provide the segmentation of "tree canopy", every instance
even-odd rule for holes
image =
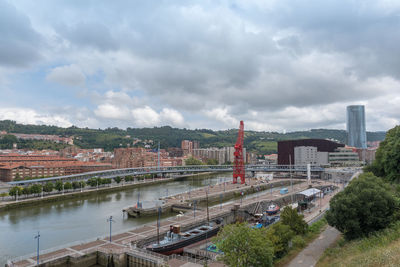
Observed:
[[[327,214],[327,220],[330,225],[335,227],[344,234],[346,239],[353,239],[366,236],[370,233],[384,228],[394,220],[396,210],[399,205],[389,186],[381,179],[375,176],[371,173],[364,173],[354,180],[341,192],[334,196],[330,202],[330,208]]]
[[[372,165],[366,169],[371,170],[375,175],[383,177],[390,181],[400,183],[400,126],[396,126],[387,132],[385,140],[381,142],[379,147],[376,153],[376,158]]]
[[[282,223],[289,226],[292,231],[297,235],[302,235],[306,233],[308,228],[307,224],[304,220],[304,215],[300,214],[298,214],[297,210],[290,207],[291,206],[286,206],[281,213],[280,218],[281,223]]]
[[[226,225],[218,234],[218,236],[213,240],[218,244],[218,248],[224,252],[222,259],[228,266],[240,267],[255,266],[272,266],[273,262],[273,248],[269,239],[265,233],[266,229],[251,229],[247,224],[243,223],[241,224],[236,224]]]

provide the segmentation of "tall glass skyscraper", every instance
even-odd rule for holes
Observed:
[[[367,148],[366,126],[365,125],[365,110],[363,105],[352,105],[347,107],[347,125],[348,145],[357,148]]]

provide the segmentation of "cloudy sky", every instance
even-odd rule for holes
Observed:
[[[0,0],[0,119],[10,119],[26,123],[97,128],[114,127],[146,127],[170,125],[175,127],[221,129],[237,128],[240,120],[245,120],[245,129],[272,131],[286,131],[328,128],[345,129],[345,106],[352,104],[366,105],[367,131],[387,130],[400,122],[400,1],[355,0],[349,1],[327,0],[230,0],[169,1],[165,0],[127,1],[75,0],[18,0],[12,1]]]

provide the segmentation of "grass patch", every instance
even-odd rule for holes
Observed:
[[[318,261],[317,266],[321,267],[324,266],[372,266],[400,266],[400,222],[397,222],[389,227],[381,231],[373,233],[368,237],[351,241],[347,241],[342,238],[337,242],[335,246],[326,250],[320,260]]]
[[[295,236],[292,241],[293,246],[292,247],[289,251],[283,258],[279,259],[275,262],[274,261],[274,266],[280,267],[285,266],[290,262],[310,243],[317,238],[320,234],[327,226],[327,222],[325,218],[321,219],[311,225],[310,225],[307,232],[304,236]]]

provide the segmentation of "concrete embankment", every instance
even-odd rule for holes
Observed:
[[[162,199],[166,202],[161,207],[162,213],[167,213],[191,210],[194,202],[199,206],[206,204],[207,198],[205,191],[208,190],[208,201],[210,205],[220,202],[225,202],[240,197],[241,194],[246,195],[252,194],[263,191],[275,189],[278,187],[289,186],[291,182],[288,180],[280,180],[268,183],[259,183],[256,181],[252,181],[248,186],[236,185],[228,184],[228,190],[222,191],[223,189],[221,184],[219,184],[209,188],[205,187],[194,191],[180,194]],[[136,218],[138,217],[153,216],[157,215],[158,211],[158,207],[146,208],[130,207],[123,209],[123,212],[127,212],[128,216]],[[292,184],[297,184],[301,182],[301,180],[294,180]]]
[[[212,173],[200,173],[198,174],[182,175],[177,177],[169,178],[164,178],[148,179],[142,182],[128,183],[121,184],[113,186],[99,187],[98,189],[94,188],[83,190],[82,192],[78,189],[75,191],[66,192],[63,194],[44,195],[43,198],[39,197],[26,199],[22,199],[17,201],[11,201],[3,203],[0,203],[0,211],[5,211],[17,208],[35,205],[43,203],[50,203],[62,200],[74,199],[98,194],[105,193],[117,192],[134,188],[153,185],[158,184],[166,183],[183,179],[190,177],[202,178],[204,176],[208,176]]]

